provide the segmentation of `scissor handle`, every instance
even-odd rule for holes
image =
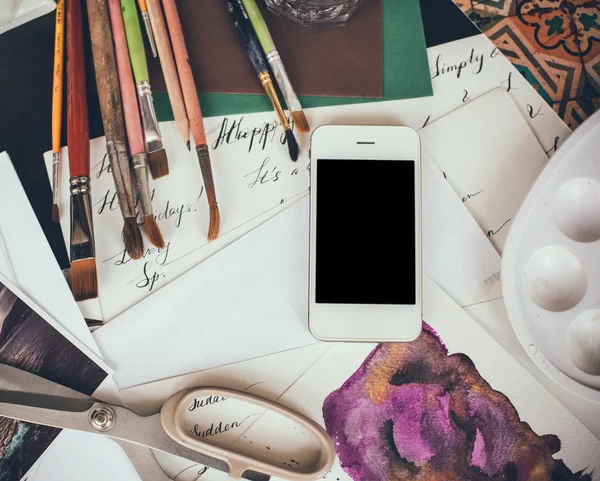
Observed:
[[[335,457],[335,451],[332,440],[324,429],[312,420],[306,418],[291,410],[273,402],[243,392],[215,387],[205,387],[181,391],[173,395],[163,406],[161,410],[161,422],[164,430],[174,441],[188,448],[219,459],[227,463],[229,467],[229,476],[234,479],[241,479],[244,472],[249,470],[292,481],[311,481],[322,478],[331,470]],[[256,458],[232,448],[227,448],[211,443],[206,442],[188,432],[185,426],[185,413],[196,398],[212,395],[221,396],[242,401],[275,412],[292,420],[312,434],[318,442],[320,447],[320,459],[316,466],[306,471],[292,470],[266,460]]]

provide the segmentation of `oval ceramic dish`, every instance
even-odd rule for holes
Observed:
[[[513,327],[523,347],[540,369],[553,380],[573,392],[593,401],[600,402],[600,241],[600,112],[597,112],[572,134],[551,159],[534,184],[514,221],[503,251],[502,270],[502,285],[505,304]]]

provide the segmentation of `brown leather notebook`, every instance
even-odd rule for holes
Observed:
[[[382,15],[383,0],[365,0],[345,27],[304,31],[292,22],[266,11],[263,2],[259,0],[265,19],[294,86],[299,95],[355,97],[383,97],[382,76],[382,28],[383,24]],[[200,92],[257,94],[264,93],[243,49],[239,43],[224,0],[178,0],[177,2],[197,88]],[[150,67],[151,84],[154,91],[166,91],[159,62],[147,51]]]

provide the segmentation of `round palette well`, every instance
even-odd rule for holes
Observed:
[[[535,183],[514,220],[503,251],[502,270],[502,288],[507,311],[514,329],[525,350],[536,364],[552,379],[577,394],[600,402],[600,271],[598,267],[600,263],[600,111],[591,117],[571,135],[549,162]]]

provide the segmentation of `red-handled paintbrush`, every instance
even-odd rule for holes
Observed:
[[[68,0],[67,5],[67,139],[69,154],[71,205],[71,233],[70,246],[72,289],[76,301],[97,297],[98,283],[97,278],[93,227],[91,209],[90,184],[90,148],[88,114],[83,42],[81,0]]]

